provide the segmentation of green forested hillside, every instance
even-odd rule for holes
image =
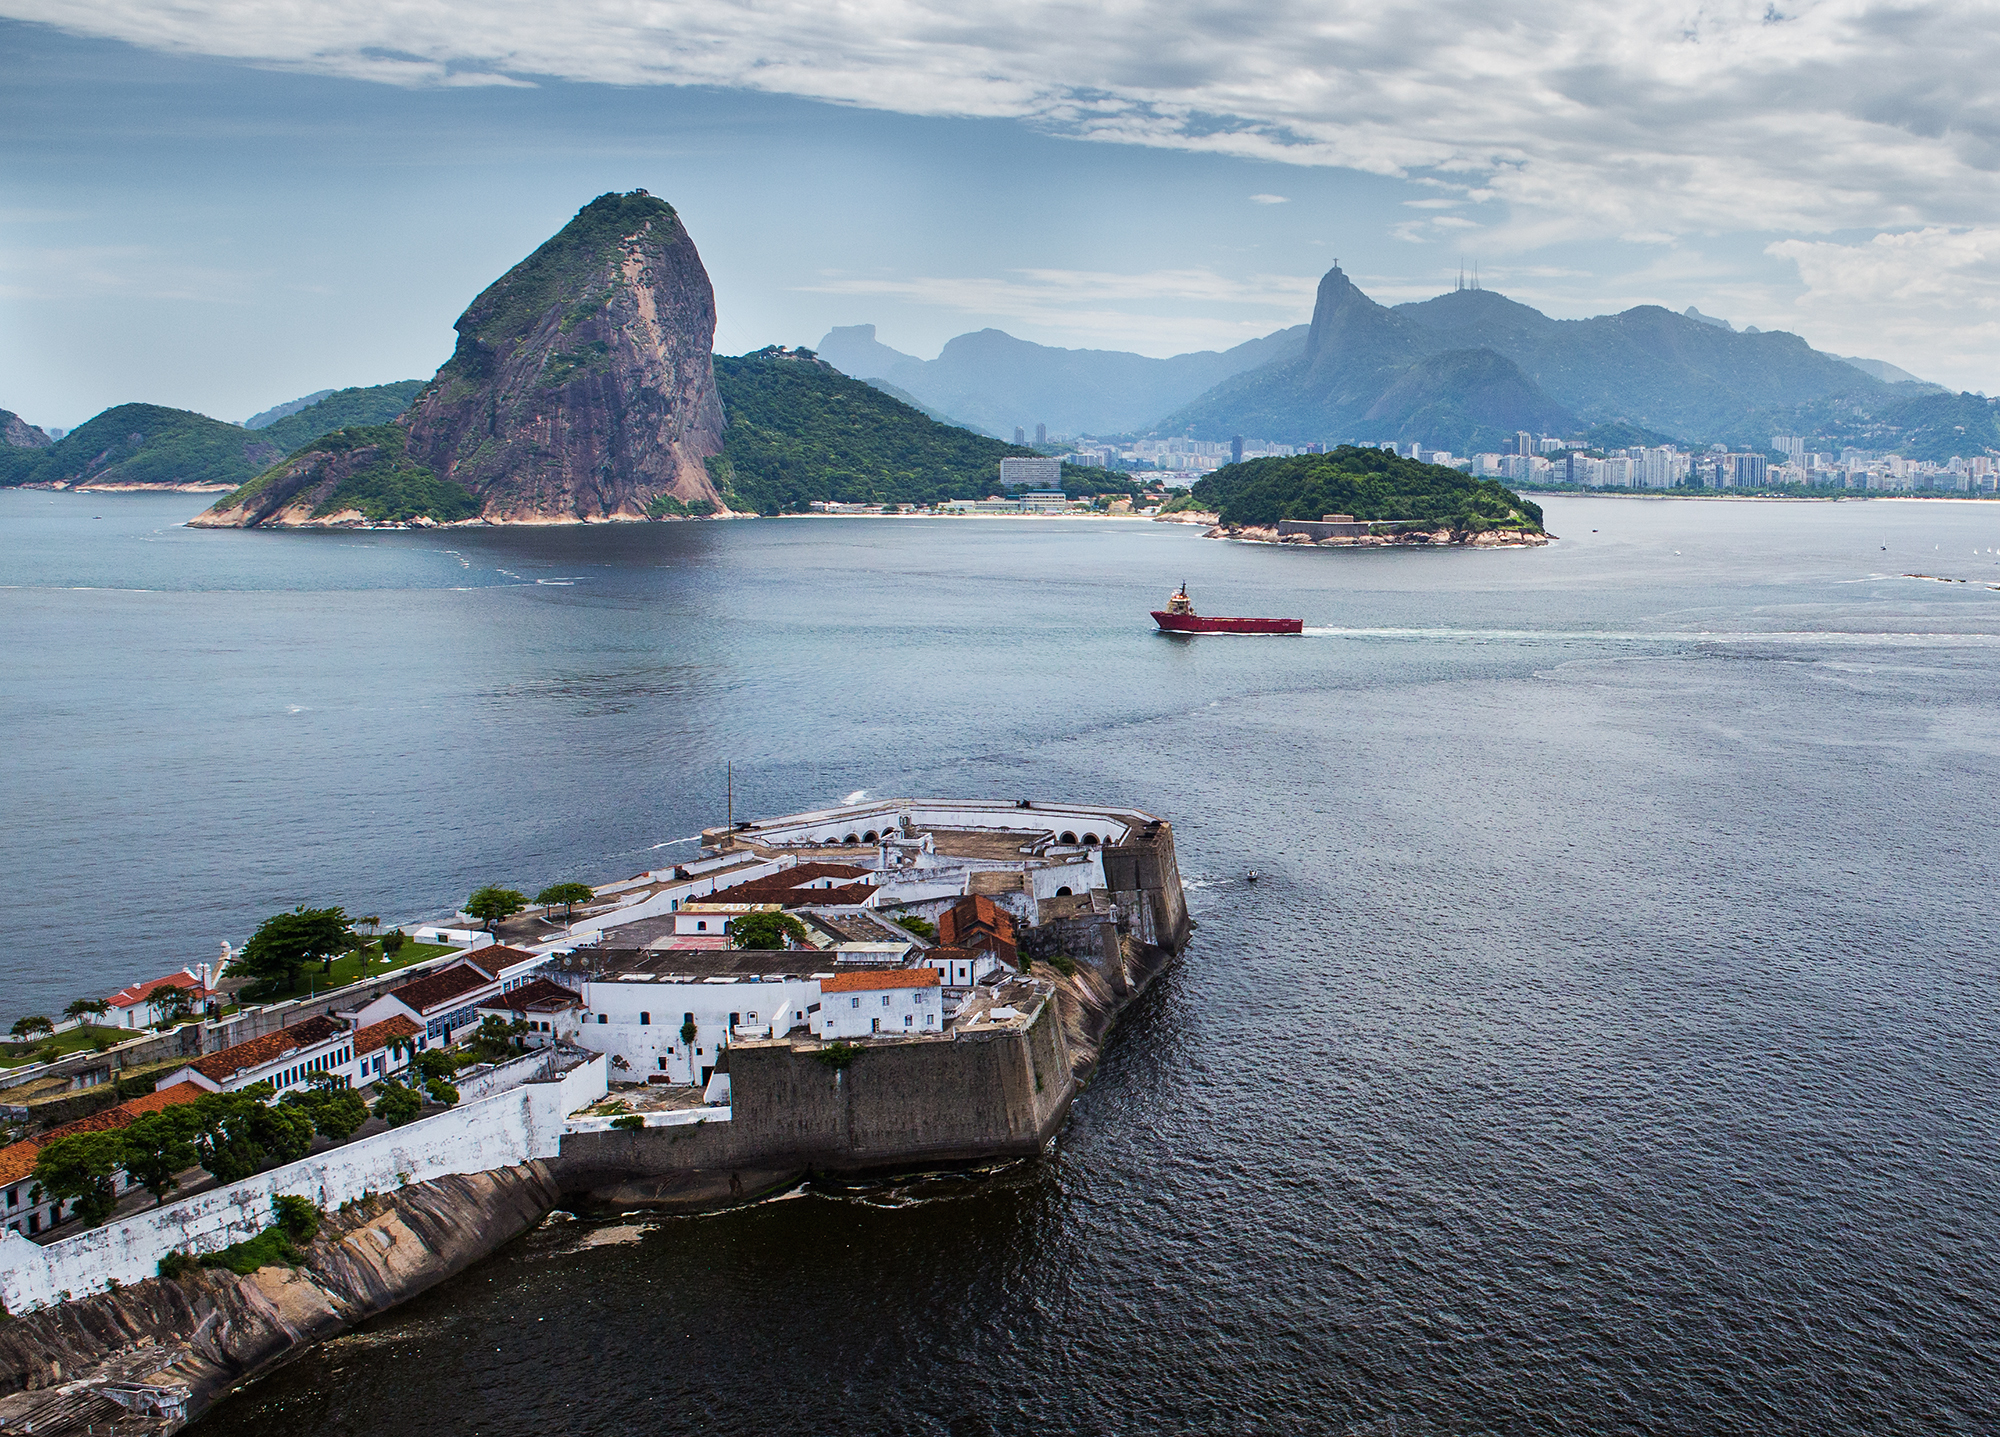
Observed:
[[[1002,457],[1033,457],[1035,451],[945,425],[816,359],[774,349],[736,358],[716,356],[715,375],[727,418],[724,455],[715,464],[718,485],[735,508],[763,513],[798,512],[814,501],[930,504],[944,499],[984,497],[996,491]],[[1125,492],[1133,486],[1119,475],[1066,469],[1064,486],[1074,492]]]
[[[146,404],[126,404],[103,412],[46,449],[0,449],[0,484],[96,482],[110,484],[240,484],[283,455],[265,436],[268,431],[250,431],[193,412]]]
[[[342,389],[307,407],[270,424],[259,433],[286,455],[333,431],[354,426],[383,425],[404,413],[427,381],[409,380],[374,386]]]
[[[1254,460],[1224,467],[1193,485],[1190,496],[1203,508],[1217,512],[1225,525],[1270,526],[1282,519],[1316,520],[1328,513],[1345,513],[1364,520],[1415,520],[1472,532],[1504,528],[1541,532],[1542,509],[1494,481],[1473,478],[1457,470],[1404,458],[1385,450],[1343,446],[1329,453]]]

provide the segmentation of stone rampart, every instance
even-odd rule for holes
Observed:
[[[14,1314],[153,1277],[167,1252],[210,1252],[253,1236],[272,1222],[273,1197],[281,1193],[309,1197],[322,1209],[444,1176],[511,1167],[559,1154],[566,1115],[605,1093],[606,1058],[599,1054],[556,1079],[530,1083],[453,1109],[161,1207],[143,1210],[74,1236],[40,1246],[10,1230],[0,1234],[0,1301]]]
[[[732,1105],[726,1118],[665,1127],[568,1133],[552,1170],[565,1192],[604,1205],[683,1206],[725,1202],[797,1180],[812,1171],[856,1173],[1034,1155],[1055,1135],[1075,1090],[1073,1067],[1056,1004],[1046,1003],[1027,1028],[958,1037],[868,1041],[834,1050],[779,1040],[741,1041],[730,1050]]]

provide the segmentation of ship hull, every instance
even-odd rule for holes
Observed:
[[[1152,615],[1161,630],[1176,633],[1283,634],[1302,634],[1303,622],[1299,619],[1232,617],[1212,617],[1152,611]]]

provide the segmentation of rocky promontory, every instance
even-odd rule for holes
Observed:
[[[598,197],[550,240],[480,294],[457,321],[456,351],[393,426],[337,431],[261,474],[195,521],[204,527],[315,526],[404,522],[572,523],[725,512],[706,461],[722,453],[724,417],[711,355],[716,316],[712,286],[691,237],[671,206],[641,190]]]
[[[556,1202],[557,1191],[543,1163],[417,1183],[326,1214],[299,1267],[266,1266],[245,1277],[220,1268],[200,1267],[0,1321],[0,1431],[170,1433],[194,1418],[239,1383],[307,1346],[381,1313],[462,1270],[541,1221]]]

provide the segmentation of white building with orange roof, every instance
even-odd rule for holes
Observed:
[[[147,1028],[160,1020],[164,1009],[155,999],[162,989],[182,989],[187,995],[188,1011],[197,1014],[214,995],[204,969],[189,968],[123,988],[108,998],[109,1010],[105,1020],[109,1024],[131,1028]]]
[[[820,980],[820,1006],[810,1025],[815,1038],[840,1040],[885,1035],[937,1034],[943,1030],[944,1016],[941,974],[935,967],[874,969],[835,974]]]

